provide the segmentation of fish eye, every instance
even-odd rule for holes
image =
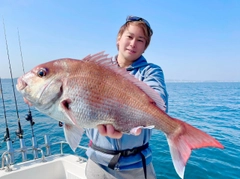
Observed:
[[[46,76],[47,72],[47,70],[43,68],[44,69],[40,69],[37,73],[37,74],[39,77],[43,77]]]

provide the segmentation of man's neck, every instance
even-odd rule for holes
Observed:
[[[129,67],[132,63],[131,61],[126,60],[123,56],[119,55],[115,58],[118,58],[116,60],[118,64],[120,67],[125,68]]]

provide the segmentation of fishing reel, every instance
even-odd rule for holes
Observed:
[[[8,128],[7,131],[4,135],[3,139],[0,143],[0,147],[2,147],[2,143],[4,142],[11,141],[10,138]],[[14,143],[14,141],[11,142]]]
[[[33,121],[32,115],[30,110],[27,115],[25,117],[26,120],[29,121],[31,126],[32,126],[36,123]]]
[[[22,139],[23,137],[24,132],[21,128],[17,128],[19,129],[15,132],[16,136],[18,136],[19,139]]]
[[[4,135],[4,140],[3,138],[4,142],[11,140],[10,139],[10,134],[8,126],[6,129],[6,133]]]
[[[15,133],[17,137],[18,135],[18,138],[22,139],[23,137],[24,131],[22,130],[20,122],[18,124],[18,129]],[[35,123],[33,120],[32,115],[30,110],[29,110],[27,115],[25,117],[26,120],[30,122],[31,128]],[[33,129],[32,127],[32,131],[33,133]]]
[[[9,141],[9,139],[6,133],[5,132],[3,139],[3,140],[5,143],[8,139]]]

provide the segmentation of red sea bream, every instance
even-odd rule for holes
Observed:
[[[17,89],[23,96],[26,102],[33,105],[41,112],[59,121],[65,122],[64,129],[66,140],[74,151],[80,141],[84,128],[94,128],[100,124],[111,124],[118,130],[124,132],[128,132],[139,126],[153,126],[165,133],[169,146],[174,166],[179,176],[183,179],[185,166],[191,154],[191,150],[204,147],[212,147],[223,148],[223,146],[214,138],[202,131],[178,119],[172,117],[164,112],[163,102],[160,96],[151,88],[131,75],[125,70],[112,63],[110,58],[102,52],[94,55],[90,55],[81,60],[71,59],[67,58],[52,61],[39,65],[18,79]]]

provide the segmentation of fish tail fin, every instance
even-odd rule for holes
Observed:
[[[191,154],[191,150],[194,149],[206,147],[211,147],[224,148],[222,144],[212,137],[204,132],[184,122],[177,119],[176,119],[180,124],[180,128],[172,134],[168,134],[167,137],[168,142],[172,159],[173,161],[174,167],[178,175],[182,178],[184,177],[184,173],[186,164]]]

